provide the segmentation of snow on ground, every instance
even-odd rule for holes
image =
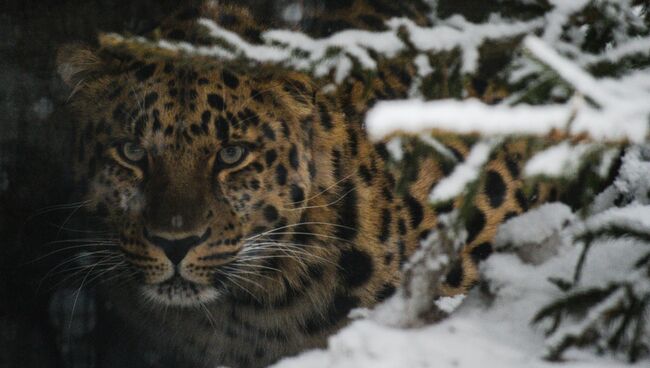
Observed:
[[[391,368],[414,367],[456,368],[491,367],[508,368],[513,367],[558,367],[557,363],[546,362],[540,358],[544,352],[544,338],[540,328],[531,328],[529,324],[537,310],[543,305],[559,295],[558,289],[546,280],[549,275],[571,274],[579,249],[563,249],[563,256],[540,269],[523,263],[513,255],[496,255],[489,260],[484,269],[485,275],[494,282],[499,296],[490,304],[484,302],[478,292],[472,293],[453,317],[439,324],[406,330],[388,326],[377,320],[370,319],[357,321],[330,339],[328,349],[308,352],[298,357],[286,359],[273,367],[280,368],[308,367],[313,368],[382,367]],[[575,352],[567,355],[567,360],[561,367],[616,367],[629,366],[620,362],[582,352]],[[646,361],[635,365],[640,368],[648,365]],[[608,262],[603,266],[611,267],[613,262]],[[595,272],[605,272],[600,266]]]
[[[569,224],[575,221],[575,216],[566,205],[559,203],[548,203],[531,210],[524,216],[518,216],[511,219],[502,225],[499,229],[495,238],[495,245],[496,249],[503,248],[510,246],[520,246],[528,243],[539,244],[543,244]],[[526,229],[526,231],[521,231],[521,229]]]

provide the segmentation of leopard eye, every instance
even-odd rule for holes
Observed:
[[[140,161],[144,159],[146,155],[146,150],[138,144],[131,142],[127,142],[122,145],[122,153],[125,158],[130,161],[135,163]]]
[[[235,145],[225,147],[219,151],[218,156],[219,160],[224,164],[231,166],[237,164],[242,161],[245,156],[246,150],[244,147]]]

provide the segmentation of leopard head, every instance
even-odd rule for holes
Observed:
[[[213,300],[228,291],[231,271],[240,266],[254,264],[273,247],[273,231],[299,222],[312,186],[310,168],[313,164],[310,122],[313,95],[308,79],[300,74],[282,73],[260,67],[254,72],[203,57],[160,52],[137,52],[105,48],[98,51],[70,45],[59,50],[58,69],[63,80],[72,90],[70,105],[77,122],[75,167],[79,178],[87,187],[86,195],[92,209],[119,238],[119,250],[131,269],[141,276],[137,286],[147,298],[169,305],[193,305]]]

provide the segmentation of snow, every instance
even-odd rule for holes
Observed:
[[[456,166],[451,174],[440,181],[433,189],[429,197],[430,201],[434,203],[446,201],[452,199],[461,193],[466,188],[468,184],[478,179],[482,167],[487,160],[490,152],[497,142],[495,139],[489,142],[480,142],[473,146],[465,162]]]
[[[206,27],[211,36],[237,47],[236,51],[251,60],[266,62],[281,62],[300,70],[312,70],[316,76],[325,76],[332,68],[336,69],[336,82],[340,83],[348,75],[352,65],[351,57],[364,68],[373,69],[377,66],[368,49],[380,55],[390,57],[407,48],[398,35],[400,27],[405,27],[409,32],[408,39],[422,51],[448,51],[459,48],[463,56],[463,72],[471,72],[477,69],[479,54],[478,49],[485,40],[512,37],[531,32],[544,24],[540,19],[527,22],[495,22],[480,25],[465,21],[462,17],[456,16],[447,20],[448,24],[443,24],[430,28],[420,27],[407,18],[394,18],[388,21],[389,30],[377,32],[361,30],[343,30],[325,38],[315,39],[301,32],[285,30],[272,30],[262,33],[262,39],[267,43],[259,45],[249,43],[236,34],[220,26],[210,19],[202,19],[198,22]],[[283,14],[291,22],[298,20],[303,16],[297,3],[286,8]],[[203,54],[230,54],[220,46],[196,47],[196,52]],[[428,71],[421,59],[418,64],[422,73]],[[334,50],[344,51],[332,57],[327,53]],[[302,57],[294,57],[292,52],[299,50]],[[176,46],[191,51],[182,45]],[[165,47],[175,47],[168,43]]]
[[[539,358],[544,354],[543,336],[540,330],[530,328],[529,324],[539,307],[558,294],[557,289],[545,279],[549,275],[554,275],[558,270],[570,271],[576,256],[575,252],[567,255],[567,259],[544,267],[542,271],[522,263],[511,255],[498,255],[489,260],[485,274],[499,284],[499,297],[489,306],[474,292],[469,299],[450,319],[439,324],[406,330],[388,326],[377,320],[359,320],[331,338],[327,349],[308,352],[294,358],[288,358],[273,366],[277,368],[310,367],[316,368],[335,367],[388,367],[392,368],[411,367],[498,367],[503,368],[518,367],[559,367],[556,363],[546,362]],[[624,364],[605,358],[599,358],[575,352],[561,367],[618,367]],[[648,362],[642,362],[635,366],[642,367]]]
[[[199,20],[199,24],[205,27],[210,36],[225,43],[206,46],[197,46],[182,42],[163,40],[156,42],[159,47],[227,59],[233,59],[239,56],[259,62],[272,62],[289,66],[299,70],[311,71],[317,76],[325,76],[334,68],[337,83],[342,82],[348,75],[354,62],[358,62],[362,67],[373,70],[377,63],[368,50],[382,56],[391,57],[407,49],[407,45],[400,39],[400,30],[403,26],[409,31],[408,40],[423,52],[460,50],[463,57],[462,71],[467,73],[476,71],[478,66],[479,48],[486,40],[515,37],[532,32],[544,25],[542,18],[524,22],[508,22],[496,19],[485,24],[470,23],[460,16],[454,16],[433,27],[420,27],[407,18],[393,18],[386,22],[390,30],[376,32],[354,29],[340,31],[324,38],[313,38],[303,32],[288,30],[270,30],[262,33],[263,44],[253,44],[246,41],[236,33],[223,28],[211,19],[203,18]],[[297,3],[291,3],[282,12],[283,18],[290,23],[298,23],[302,18],[302,7]],[[424,63],[424,53],[417,62],[420,73],[428,73],[431,67]],[[146,42],[146,40],[135,37],[136,42]],[[119,38],[119,35],[112,34],[109,36]]]
[[[416,134],[435,129],[439,129],[462,133],[480,132],[487,135],[528,134],[543,135],[549,133],[554,129],[563,129],[569,121],[571,114],[571,108],[562,105],[548,106],[541,106],[519,105],[510,107],[501,105],[488,105],[474,99],[462,100],[449,100],[424,101],[416,100],[384,101],[377,103],[368,113],[366,117],[367,130],[370,138],[377,141],[394,133],[405,133]]]
[[[547,134],[555,129],[566,130],[573,134],[587,133],[596,140],[616,140],[627,139],[633,142],[643,142],[648,135],[648,118],[650,114],[650,77],[646,71],[636,72],[634,80],[625,78],[621,80],[605,79],[597,80],[584,71],[574,62],[560,55],[536,36],[528,36],[524,41],[525,48],[536,58],[549,67],[574,88],[578,94],[566,104],[535,106],[521,104],[513,106],[503,105],[487,105],[475,100],[441,100],[424,102],[415,100],[387,101],[376,104],[368,113],[366,120],[369,136],[376,141],[396,132],[417,133],[432,129],[442,129],[460,133],[479,132],[487,135],[504,134]],[[582,95],[595,102],[597,106],[593,106],[584,100]]]
[[[646,54],[650,53],[650,39],[644,38],[638,38],[640,39],[635,39],[618,46],[608,49],[603,53],[599,55],[584,55],[582,60],[583,62],[592,64],[603,61],[616,62],[626,57],[637,54]]]
[[[449,297],[442,297],[436,301],[436,305],[444,312],[451,313],[455,311],[461,304],[465,298],[466,295],[460,294],[455,296]]]
[[[650,228],[650,206],[642,205],[635,203],[623,208],[611,208],[589,219],[585,224],[585,230],[594,232],[600,229],[606,229],[615,227],[619,228],[623,228],[629,231],[642,232]]]
[[[308,52],[310,61],[315,62],[324,58],[329,50],[338,48],[346,50],[344,51],[353,56],[360,62],[363,67],[370,69],[376,69],[376,62],[370,55],[366,49],[371,49],[389,57],[394,56],[397,52],[405,47],[403,43],[395,33],[390,31],[380,32],[374,32],[362,30],[346,30],[336,33],[329,37],[321,39],[314,39],[305,34],[297,32],[282,30],[266,31],[263,36],[265,40],[282,44],[286,44],[289,48],[304,50]]]
[[[521,245],[529,243],[541,244],[575,220],[575,217],[570,208],[564,204],[560,203],[547,203],[520,216],[512,218],[501,226],[495,238],[495,246],[497,249],[502,248],[508,245]]]
[[[397,137],[390,139],[386,144],[386,147],[391,157],[397,161],[401,161],[403,157],[404,153],[402,147],[402,142],[401,138]]]
[[[418,71],[418,75],[422,77],[429,75],[432,71],[433,73],[433,69],[431,66],[427,56],[425,54],[421,54],[414,58],[414,63]]]
[[[408,18],[393,18],[386,23],[396,32],[401,27],[405,27],[409,32],[409,40],[421,51],[449,51],[459,48],[463,57],[462,71],[466,74],[477,70],[479,56],[478,47],[487,40],[513,37],[531,32],[543,24],[540,19],[526,22],[490,22],[483,24],[476,24],[466,21],[462,16],[454,16],[446,20],[447,24],[442,24],[435,27],[427,28],[418,26]]]
[[[213,21],[209,19],[200,19],[199,23],[207,28],[210,33],[213,37],[221,39],[227,42],[231,45],[237,45],[237,50],[246,57],[256,60],[267,62],[274,62],[281,63],[285,60],[290,59],[290,51],[278,47],[267,45],[255,45],[247,42],[236,33],[223,28]],[[213,49],[220,49],[217,47],[210,47]]]
[[[650,98],[650,92],[647,85],[643,86],[627,83],[625,79],[621,81],[609,79],[597,80],[583,70],[575,63],[560,55],[541,40],[533,36],[528,36],[524,41],[524,47],[532,53],[537,58],[555,71],[578,92],[594,101],[601,109],[596,109],[586,106],[579,110],[571,131],[578,132],[587,131],[593,136],[599,139],[618,138],[617,130],[624,130],[627,138],[634,142],[641,142],[648,136],[648,116],[650,116],[650,109],[646,103]],[[648,75],[644,72],[644,78],[647,82]]]
[[[550,43],[560,39],[562,30],[568,19],[571,15],[584,7],[588,2],[588,0],[552,0],[548,2],[553,5],[553,9],[545,15],[546,23],[544,29],[543,39]]]
[[[530,177],[540,175],[551,177],[567,177],[575,174],[584,155],[594,148],[595,144],[583,144],[571,145],[566,141],[551,147],[534,155],[526,164],[524,168],[524,175]]]
[[[605,106],[612,97],[600,87],[597,81],[590,75],[584,71],[577,65],[565,58],[561,56],[539,38],[532,36],[527,36],[523,43],[524,47],[528,50],[535,56],[554,70],[578,91],[594,100],[600,106]]]
[[[453,161],[458,161],[457,157],[454,154],[450,149],[428,134],[426,133],[421,133],[418,138],[429,145],[433,148],[440,154]]]
[[[495,343],[489,332],[476,325],[472,318],[459,318],[452,323],[446,323],[436,326],[411,330],[407,335],[399,330],[385,327],[373,321],[359,321],[329,341],[332,348],[326,352],[321,351],[308,353],[297,359],[289,359],[275,366],[284,368],[299,367],[311,367],[315,368],[326,367],[384,367],[388,368],[409,367],[483,367],[488,361],[496,367],[514,367],[529,366],[530,361],[516,348]],[[462,354],[471,348],[472,354]],[[537,366],[550,366],[541,364]]]
[[[274,62],[287,64],[299,70],[313,70],[316,76],[325,76],[332,68],[336,69],[336,82],[340,83],[349,73],[352,67],[352,61],[347,57],[339,55],[332,57],[328,57],[328,52],[340,49],[360,63],[365,68],[372,69],[376,68],[376,62],[370,55],[368,48],[389,58],[406,47],[394,31],[375,32],[360,30],[344,30],[325,38],[315,39],[301,32],[285,30],[271,30],[263,33],[262,37],[267,43],[262,45],[252,44],[242,39],[239,35],[220,26],[210,19],[202,19],[198,22],[207,28],[211,36],[222,40],[232,45],[237,45],[237,51],[250,60],[256,60],[262,62]],[[304,57],[294,57],[293,50],[299,50]],[[219,46],[211,46],[202,52],[206,52],[210,49],[219,49]]]
[[[590,210],[596,214],[614,206],[613,204],[618,197],[623,198],[636,204],[648,204],[650,200],[648,196],[650,189],[650,176],[646,174],[650,171],[650,147],[646,146],[636,146],[628,149],[625,154],[622,160],[622,165],[619,171],[619,175],[611,186],[597,196]]]
[[[603,178],[607,176],[610,171],[613,164],[618,154],[618,150],[613,148],[612,149],[608,149],[604,151],[602,157],[601,162],[597,170],[598,175]]]

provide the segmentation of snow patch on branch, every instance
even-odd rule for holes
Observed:
[[[613,48],[608,49],[600,55],[583,55],[582,60],[585,63],[593,64],[605,61],[615,63],[626,57],[638,54],[642,55],[646,55],[650,54],[650,38],[638,38],[640,39],[635,39]]]
[[[284,30],[272,30],[264,33],[263,37],[266,41],[285,45],[291,49],[299,49],[307,52],[309,55],[307,60],[312,63],[316,63],[325,58],[328,51],[337,49],[341,49],[356,59],[364,68],[371,69],[376,69],[376,62],[370,55],[367,50],[371,49],[379,53],[388,57],[393,57],[399,51],[405,48],[404,44],[397,36],[395,32],[388,31],[380,32],[376,32],[361,30],[346,30],[338,32],[329,37],[321,39],[315,39],[305,34],[299,32]],[[318,76],[325,74],[316,67],[316,73]]]
[[[575,174],[585,154],[591,151],[596,146],[593,144],[583,144],[571,145],[565,141],[557,145],[553,146],[534,155],[526,164],[524,168],[524,175],[530,177],[540,175],[551,177],[571,176]]]
[[[199,20],[199,25],[200,24],[207,28],[211,36],[224,40],[234,47],[236,47],[237,52],[250,59],[265,62],[283,62],[291,57],[290,51],[279,47],[267,45],[258,45],[249,43],[236,33],[228,30],[218,25],[217,23],[210,19],[203,18]],[[216,45],[211,48],[221,48]]]
[[[470,133],[477,132],[489,135],[522,134],[544,135],[555,129],[565,128],[571,116],[571,108],[563,105],[543,106],[517,105],[519,106],[488,105],[474,99],[469,99],[464,101],[450,100],[441,100],[424,102],[419,100],[383,101],[376,104],[368,113],[366,119],[367,130],[371,139],[376,141],[395,133],[405,133],[416,134],[435,129],[439,129],[463,133]]]
[[[250,43],[237,34],[222,27],[211,19],[203,18],[199,20],[199,24],[205,27],[211,36],[223,42],[227,45],[193,46],[182,42],[158,41],[160,47],[205,55],[212,55],[229,59],[239,56],[255,61],[280,63],[301,70],[310,70],[317,76],[325,76],[331,69],[335,69],[335,82],[340,83],[348,76],[354,62],[358,62],[363,68],[370,70],[376,69],[376,61],[369,51],[388,58],[408,49],[398,35],[403,27],[409,31],[407,38],[422,52],[435,52],[460,50],[463,56],[463,72],[468,73],[477,71],[479,55],[479,47],[486,41],[519,36],[533,31],[543,26],[543,19],[537,19],[525,22],[507,22],[501,21],[482,24],[476,24],[466,21],[462,16],[454,16],[438,26],[430,27],[420,27],[407,18],[392,18],[386,22],[389,31],[344,30],[323,38],[314,38],[302,32],[286,30],[270,30],[262,33],[263,44]],[[416,60],[421,75],[432,71],[423,54]]]
[[[650,206],[644,205],[633,204],[622,208],[615,207],[611,208],[588,219],[585,223],[585,231],[594,232],[616,228],[639,233],[647,233],[650,237]]]
[[[477,24],[466,21],[462,16],[454,16],[444,21],[448,23],[429,28],[419,26],[409,19],[405,18],[393,18],[387,22],[388,26],[397,32],[400,27],[405,27],[409,32],[409,38],[419,51],[450,51],[457,48],[461,50],[463,63],[462,72],[471,73],[477,71],[479,56],[479,47],[487,40],[501,39],[514,37],[531,32],[544,25],[541,18],[526,22],[490,22],[482,24]]]
[[[495,240],[495,246],[497,249],[509,246],[519,246],[527,244],[543,244],[555,234],[559,233],[569,224],[575,221],[576,217],[568,206],[562,203],[547,203],[522,215],[512,218],[499,227]]]
[[[534,57],[540,60],[556,72],[580,93],[591,98],[600,106],[605,106],[612,97],[607,91],[602,89],[598,82],[590,75],[581,69],[578,65],[563,57],[556,52],[548,45],[538,38],[533,36],[527,36],[523,43],[524,48],[533,54]]]
[[[548,42],[552,42],[561,38],[562,31],[570,16],[582,9],[586,6],[589,0],[550,0],[549,2],[553,5],[553,9],[545,15],[546,23],[544,30],[543,39]]]
[[[473,146],[465,162],[456,166],[453,172],[448,176],[442,179],[433,189],[428,199],[434,203],[450,200],[459,195],[467,188],[468,184],[478,179],[481,170],[488,158],[490,151],[496,145],[497,140],[480,142]]]
[[[627,139],[633,142],[642,142],[647,138],[650,113],[650,76],[646,73],[638,72],[634,81],[626,79],[619,80],[607,79],[598,80],[584,71],[574,62],[560,55],[538,38],[529,35],[523,43],[533,56],[553,70],[579,93],[565,104],[533,106],[521,104],[513,106],[501,105],[487,105],[475,100],[442,100],[426,102],[414,100],[379,102],[368,112],[366,122],[369,135],[374,141],[397,132],[408,133],[420,133],[427,130],[440,129],[462,133],[479,132],[487,135],[524,134],[545,135],[556,129],[566,130],[571,134],[587,133],[596,140],[616,140]],[[580,97],[585,95],[599,106],[594,106]]]

